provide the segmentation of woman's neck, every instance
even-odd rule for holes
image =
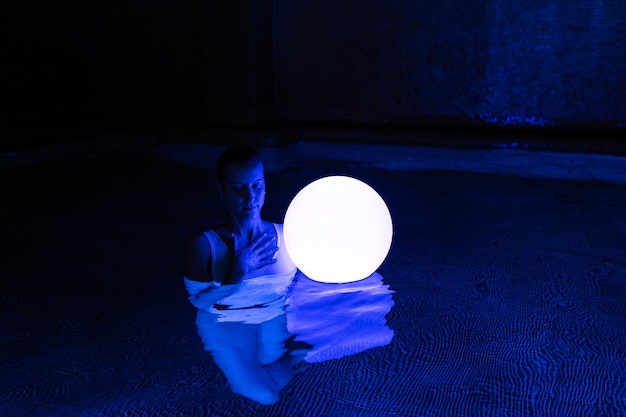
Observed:
[[[264,228],[265,229],[263,220],[260,217],[252,219],[238,219],[229,217],[226,222],[230,230],[238,236],[246,240],[251,240],[255,237],[264,232]]]

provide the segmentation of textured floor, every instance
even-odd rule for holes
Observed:
[[[626,416],[626,158],[503,150],[467,151],[370,145],[308,143],[261,150],[266,159],[268,196],[264,214],[269,220],[280,221],[291,198],[305,183],[327,174],[348,174],[368,182],[384,196],[394,217],[395,239],[389,256],[379,271],[393,294],[393,307],[385,318],[393,336],[391,343],[339,358],[304,365],[282,390],[279,402],[266,407],[230,391],[222,372],[202,346],[196,331],[194,307],[188,303],[181,276],[181,247],[185,235],[220,222],[223,213],[214,195],[213,163],[222,148],[177,144],[123,148],[92,144],[70,149],[57,148],[2,156],[2,221],[0,344],[0,416],[382,416]]]

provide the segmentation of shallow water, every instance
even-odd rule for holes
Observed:
[[[291,198],[306,183],[327,174],[350,174],[371,184],[386,200],[394,219],[395,233],[391,252],[379,271],[393,303],[384,319],[369,323],[372,329],[388,330],[389,342],[354,350],[346,348],[355,338],[370,343],[364,323],[338,331],[315,333],[320,327],[287,329],[293,334],[309,332],[308,346],[318,346],[319,358],[297,368],[273,405],[264,405],[231,391],[226,376],[203,346],[195,322],[196,309],[187,301],[181,270],[182,241],[187,234],[210,227],[221,219],[222,211],[212,193],[215,178],[210,167],[221,148],[166,144],[140,154],[92,154],[6,164],[1,182],[8,197],[2,211],[2,281],[0,414],[10,416],[295,415],[362,416],[626,416],[626,158],[503,151],[462,151],[376,146],[305,144],[264,151],[268,161],[266,219],[280,221]],[[340,304],[341,323],[365,317],[359,309],[374,303],[347,297]],[[331,318],[320,304],[310,303],[320,323]],[[301,326],[317,322],[300,319]]]

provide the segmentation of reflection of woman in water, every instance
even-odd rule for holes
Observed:
[[[292,360],[283,342],[289,337],[283,306],[285,294],[294,277],[296,269],[286,251],[282,249],[282,225],[262,220],[261,213],[265,198],[265,186],[264,167],[259,153],[251,147],[234,147],[226,150],[217,161],[218,191],[227,211],[226,221],[211,230],[193,235],[186,241],[184,264],[185,282],[191,301],[198,309],[197,322],[199,335],[226,376],[233,391],[263,403],[272,403],[278,400],[278,391],[290,380]]]

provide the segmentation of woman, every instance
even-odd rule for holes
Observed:
[[[292,364],[302,359],[287,351],[286,341],[291,336],[287,329],[284,298],[296,272],[295,266],[282,246],[282,225],[268,222],[262,219],[261,212],[265,199],[264,167],[259,153],[251,147],[234,147],[226,150],[217,160],[218,193],[226,208],[226,220],[211,230],[193,235],[186,241],[184,263],[184,281],[192,304],[198,308],[196,322],[200,338],[226,376],[232,390],[263,404],[277,402],[279,391],[293,376]]]
[[[184,273],[187,281],[207,283],[211,286],[232,285],[258,276],[277,274],[281,275],[295,273],[295,267],[285,250],[281,250],[282,238],[282,225],[268,222],[262,219],[261,212],[265,199],[265,185],[264,168],[260,155],[255,149],[248,147],[234,147],[226,150],[217,160],[218,193],[225,206],[227,213],[226,219],[223,223],[211,230],[195,234],[188,239],[185,246]]]

